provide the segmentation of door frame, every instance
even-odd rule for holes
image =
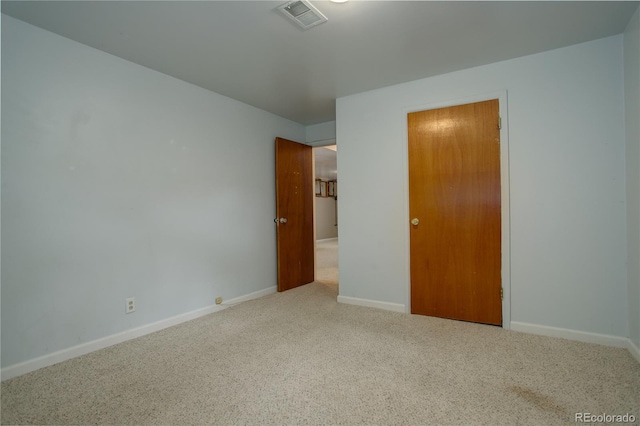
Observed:
[[[312,160],[313,164],[312,171],[314,179],[316,175],[315,164],[315,148],[320,148],[330,146],[337,145],[336,138],[332,139],[327,139],[319,140],[309,143],[304,143],[307,145],[312,147]],[[313,209],[314,247],[314,281],[317,274],[317,248],[315,244],[317,242],[316,223],[316,196],[314,195],[313,205]],[[337,209],[336,211],[336,221],[337,219]],[[314,194],[315,192],[315,185],[314,187]],[[312,182],[313,185],[316,182]],[[337,156],[337,150],[336,153]]]
[[[315,193],[314,181],[316,172],[315,167],[315,153],[314,149],[338,144],[335,138],[331,139],[327,139],[319,140],[311,142],[296,142],[305,145],[306,145],[312,148],[312,178],[309,184],[313,193]],[[317,236],[316,233],[316,198],[314,194],[312,206],[313,223],[314,257],[314,282],[316,278],[317,266],[317,249],[315,244]]]
[[[447,98],[405,108],[402,112],[403,144],[403,158],[406,172],[403,178],[404,200],[405,242],[406,275],[408,279],[406,284],[405,307],[405,313],[411,313],[411,288],[410,255],[409,199],[409,159],[407,114],[414,112],[448,107],[480,102],[495,99],[499,100],[499,114],[501,118],[500,141],[501,219],[501,283],[503,291],[502,308],[502,328],[510,329],[511,318],[510,314],[511,308],[511,271],[510,266],[511,262],[510,237],[510,182],[508,124],[507,90],[499,91],[458,98]]]

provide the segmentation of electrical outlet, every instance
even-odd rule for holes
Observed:
[[[222,297],[218,297],[215,299],[215,303],[217,304],[221,304],[223,300]]]
[[[135,303],[135,298],[127,298],[126,301],[125,313],[127,314],[135,312],[136,308]]]

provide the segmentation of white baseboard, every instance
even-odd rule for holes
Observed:
[[[628,339],[628,344],[627,348],[633,357],[640,363],[640,349],[633,343],[631,339]]]
[[[526,323],[517,322],[511,321],[511,330],[516,331],[553,337],[565,338],[566,339],[615,347],[628,348],[631,343],[630,339],[624,337],[585,332],[575,330],[552,327]]]
[[[326,242],[336,240],[338,240],[338,237],[334,237],[330,238],[320,239],[316,240],[316,242]]]
[[[516,331],[553,337],[565,338],[571,340],[597,344],[614,347],[626,348],[635,359],[640,363],[640,350],[629,338],[593,333],[584,332],[575,330],[558,328],[511,321],[511,330]]]
[[[95,340],[49,354],[30,360],[9,366],[1,369],[0,374],[2,381],[10,379],[36,370],[108,347],[129,340],[142,336],[225,309],[230,305],[261,297],[275,292],[278,287],[274,286],[229,300],[220,305],[214,305],[199,309],[125,331],[109,336]]]
[[[228,301],[223,301],[222,305],[232,305],[250,300],[259,298],[268,295],[273,294],[277,292],[277,286],[274,286],[261,290],[242,296],[227,300]]]
[[[356,305],[361,306],[370,307],[392,311],[397,312],[406,313],[405,305],[401,304],[392,303],[372,300],[350,297],[344,296],[337,296],[337,302],[342,303]]]

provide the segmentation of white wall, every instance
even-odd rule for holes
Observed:
[[[316,209],[316,240],[318,240],[338,237],[338,228],[336,225],[336,201],[334,197],[315,197]]]
[[[339,142],[340,206],[340,296],[406,305],[409,289],[408,234],[408,205],[405,110],[431,104],[507,90],[509,111],[501,111],[509,127],[510,171],[511,321],[617,336],[628,336],[625,217],[625,148],[622,55],[622,35],[583,44],[337,99],[337,138]]]
[[[230,299],[276,285],[274,174],[274,137],[305,140],[305,127],[4,16],[2,17],[2,365],[7,366],[213,304],[216,296]],[[137,313],[124,315],[125,297],[136,297]]]
[[[336,144],[336,122],[334,121],[306,126],[306,139],[308,145],[315,146],[323,146]]]
[[[626,123],[627,215],[628,257],[628,293],[630,338],[637,348],[640,348],[640,7],[635,13],[624,34],[624,75]]]

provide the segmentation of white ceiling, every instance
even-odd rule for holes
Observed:
[[[275,9],[286,1],[131,1],[75,1],[65,2],[3,1],[1,12],[93,47],[306,125],[335,120],[335,98],[373,89],[570,45],[623,32],[639,2],[509,2],[353,1],[338,5],[327,1],[312,1],[330,21],[304,32]]]

